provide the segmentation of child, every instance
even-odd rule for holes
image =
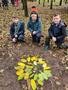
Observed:
[[[8,0],[2,0],[2,4],[3,8],[7,8],[8,10]]]
[[[48,31],[48,37],[46,37],[45,45],[45,49],[47,49],[47,51],[50,47],[50,40],[52,39],[54,41],[58,48],[61,48],[62,43],[64,43],[64,41],[66,34],[66,26],[64,22],[62,22],[61,17],[59,14],[55,14],[53,17],[53,21]]]
[[[31,9],[31,13],[34,12],[38,13],[38,8],[37,10],[36,6],[32,6]]]
[[[13,23],[11,24],[10,33],[11,37],[13,42],[16,43],[18,41],[24,41],[24,23],[21,22],[18,18],[19,17],[13,17]]]
[[[12,5],[15,6],[15,0],[11,0]]]
[[[32,12],[30,16],[29,22],[28,22],[27,26],[32,36],[32,41],[35,43],[39,44],[40,43],[41,35],[41,21],[40,21],[37,13],[36,12]]]
[[[19,5],[19,0],[15,0],[16,6],[17,8]]]

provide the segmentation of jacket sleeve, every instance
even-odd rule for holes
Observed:
[[[38,22],[38,27],[36,33],[42,32],[41,31],[42,27],[41,26],[41,21]]]
[[[48,30],[49,36],[51,37],[55,36],[53,34],[52,28],[52,24]]]
[[[31,30],[30,20],[27,24],[27,29],[31,32],[33,32],[32,28]]]
[[[66,27],[64,26],[61,27],[62,33],[62,35],[57,37],[57,39],[61,39],[65,38],[66,34]]]
[[[24,26],[25,26],[23,22],[20,27],[20,29],[18,33],[18,35],[23,34],[24,36],[25,30]]]
[[[14,25],[12,23],[10,27],[10,32],[11,38],[14,38]]]

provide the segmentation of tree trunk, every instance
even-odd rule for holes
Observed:
[[[40,0],[38,1],[39,3],[40,5]]]
[[[45,0],[43,0],[43,8],[45,5]]]
[[[49,0],[46,1],[49,3]]]
[[[55,3],[55,0],[54,1]]]
[[[27,4],[27,0],[23,0],[24,9],[24,13],[27,18],[28,15],[28,11]]]
[[[53,7],[53,0],[51,0],[50,9],[54,8]]]
[[[21,0],[22,4],[22,8],[24,11],[24,0]]]
[[[60,0],[59,6],[60,5],[61,7],[62,3],[62,0]]]
[[[67,0],[65,0],[65,5],[67,2]]]

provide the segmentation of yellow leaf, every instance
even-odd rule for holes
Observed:
[[[44,70],[50,69],[50,67],[46,66],[48,67],[44,67]]]
[[[40,58],[39,57],[39,61],[42,61],[44,59]]]
[[[30,62],[31,58],[29,57],[28,56],[27,61]]]
[[[24,75],[20,75],[19,77],[18,75],[18,80],[22,80]]]
[[[18,65],[23,67],[24,69],[25,65],[25,64],[21,62],[18,62]]]
[[[27,67],[32,69],[33,67],[34,66],[29,66]]]
[[[17,71],[16,70],[16,75],[20,75],[23,74],[24,71],[21,69]]]
[[[37,86],[36,88],[36,83],[34,79],[31,79],[31,84],[32,90],[36,90]]]
[[[38,62],[34,61],[34,65],[37,65],[37,63]]]
[[[21,61],[23,62],[27,62],[25,58],[24,60],[22,57]]]
[[[45,64],[45,61],[39,61],[39,64]]]
[[[31,61],[37,61],[37,57],[35,56],[34,55],[31,59]]]
[[[24,74],[24,78],[26,81],[29,77],[29,74],[27,73]]]
[[[44,69],[46,66],[47,68],[47,63],[43,64]]]
[[[13,67],[16,69],[14,70],[18,70],[22,69],[23,71],[23,67],[22,66]]]

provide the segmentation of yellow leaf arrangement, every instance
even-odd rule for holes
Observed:
[[[44,80],[48,80],[52,75],[51,73],[51,69],[48,65],[45,59],[41,58],[38,56],[31,56],[25,57],[23,56],[19,62],[17,64],[15,68],[16,72],[17,77],[18,75],[18,80],[24,80],[29,81],[27,80],[31,81],[29,82],[31,86],[32,90],[37,90],[37,85],[43,86],[43,84]]]

